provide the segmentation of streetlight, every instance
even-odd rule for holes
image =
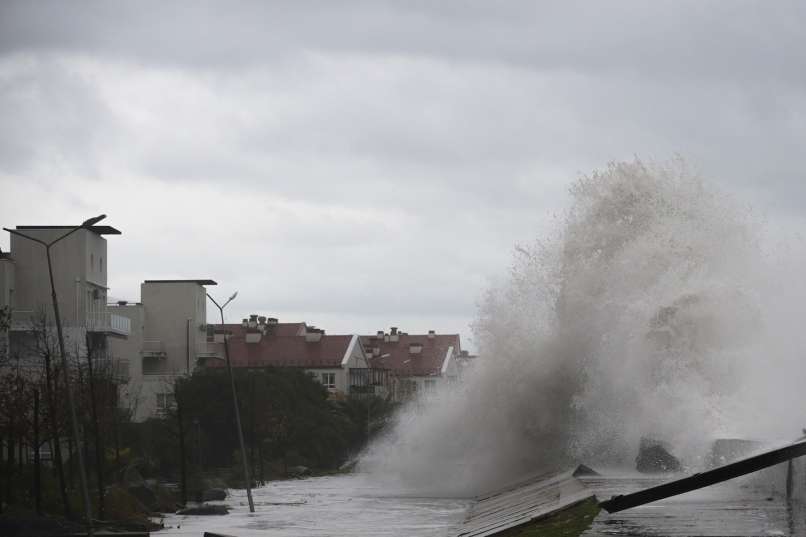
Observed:
[[[236,419],[237,428],[243,463],[243,470],[250,512],[255,512],[251,489],[251,483],[249,470],[244,443],[237,394],[233,375],[228,350],[228,341],[227,334],[224,332],[224,346],[227,369],[231,384],[231,389]],[[224,317],[223,310],[230,302],[236,298],[238,293],[236,291],[223,305],[219,305],[213,297],[207,292],[207,296],[219,310],[221,322],[221,329],[224,330]]]
[[[74,400],[70,385],[69,364],[66,357],[64,338],[53,274],[50,250],[52,246],[80,229],[87,229],[104,219],[107,215],[103,214],[84,221],[81,225],[77,226],[54,240],[47,242],[12,229],[2,228],[10,233],[38,243],[45,247],[50,281],[53,308],[64,375],[65,387],[70,414],[71,430],[74,444],[79,447],[79,434]],[[91,507],[89,498],[88,485],[83,456],[83,449],[77,449],[79,466],[79,472],[88,531],[88,535],[92,537],[93,533]]]

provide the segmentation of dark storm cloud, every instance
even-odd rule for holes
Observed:
[[[800,154],[806,134],[805,5],[793,2],[367,2],[156,2],[120,3],[7,2],[0,4],[0,175],[5,192],[44,200],[32,215],[1,199],[0,210],[15,222],[94,209],[116,215],[124,231],[111,293],[135,299],[137,281],[147,277],[191,276],[186,260],[204,257],[204,273],[241,290],[241,314],[266,307],[366,319],[368,331],[394,317],[471,318],[475,297],[506,264],[511,246],[541,233],[564,204],[566,187],[575,177],[614,159],[687,157],[702,174],[788,218],[803,213],[806,186]]]

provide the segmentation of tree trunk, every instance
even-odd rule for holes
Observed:
[[[4,431],[0,431],[0,467],[2,467],[4,460]],[[3,511],[3,488],[0,483],[0,515]]]
[[[186,466],[185,439],[182,412],[182,405],[179,390],[179,384],[177,381],[174,385],[174,396],[176,403],[176,413],[179,438],[180,460],[181,501],[182,506],[187,504],[187,483]]]
[[[41,504],[41,486],[40,463],[40,452],[39,423],[39,394],[38,390],[34,390],[34,405],[33,428],[34,439],[33,443],[34,447],[34,480],[33,480],[35,504],[35,510],[38,515],[42,515]]]
[[[6,500],[9,505],[13,503],[14,499],[14,492],[12,486],[12,479],[15,469],[14,459],[15,457],[14,429],[15,428],[14,415],[13,412],[9,420],[9,431],[7,448],[6,481]]]
[[[69,466],[68,464],[70,486],[71,490],[75,490],[75,469],[74,464],[75,456],[75,452],[77,448],[73,439],[73,435],[68,433],[67,437],[68,441],[68,448]]]
[[[72,515],[67,494],[65,477],[63,460],[59,435],[58,418],[55,406],[54,392],[55,388],[54,383],[51,377],[51,370],[50,355],[48,351],[45,353],[46,393],[46,403],[48,406],[48,412],[50,416],[49,423],[51,431],[51,437],[53,445],[52,455],[58,476],[60,493],[63,507],[63,513],[66,518],[72,519]]]
[[[105,516],[104,487],[104,449],[100,434],[97,408],[95,378],[92,362],[93,358],[94,345],[92,344],[91,337],[88,332],[86,338],[88,369],[88,379],[90,399],[91,415],[93,430],[95,450],[97,482],[98,486],[98,518],[103,520]]]

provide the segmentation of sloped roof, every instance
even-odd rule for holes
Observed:
[[[335,368],[340,367],[354,335],[323,335],[319,341],[313,342],[306,341],[304,336],[264,336],[258,343],[247,343],[243,336],[231,336],[228,344],[231,363],[233,367],[293,367],[316,368]],[[221,367],[225,366],[222,360],[207,364],[211,367]]]
[[[370,358],[371,367],[388,369],[394,374],[402,376],[440,376],[449,350],[452,346],[455,355],[461,351],[459,334],[437,334],[432,337],[425,335],[400,335],[397,342],[385,341],[383,337],[374,336],[361,336],[361,342]],[[417,354],[411,354],[410,347],[414,344],[422,344],[422,351]],[[375,346],[380,347],[380,356],[372,356],[372,350]]]

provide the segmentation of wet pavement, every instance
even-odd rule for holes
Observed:
[[[452,536],[458,532],[471,501],[462,499],[420,498],[397,494],[359,475],[336,476],[273,482],[254,491],[256,514],[249,514],[244,491],[233,490],[225,503],[233,508],[229,515],[204,517],[168,515],[164,520],[167,528],[154,536],[201,536],[204,531],[214,531],[239,537],[294,536]],[[614,514],[602,511],[584,536],[767,536],[788,535],[806,537],[806,513],[802,505],[788,502],[764,483],[739,479]],[[663,479],[624,474],[605,477],[586,477],[582,479],[596,494],[600,500],[660,484]]]
[[[200,537],[204,531],[214,531],[239,537],[261,537],[378,536],[443,536],[455,534],[471,502],[467,500],[410,497],[393,493],[358,474],[272,482],[253,491],[256,513],[250,515],[244,490],[229,490],[232,496],[222,503],[233,508],[228,516],[185,516],[169,515],[165,517],[166,530],[154,533],[155,537],[169,536],[189,536]]]
[[[745,479],[738,479],[613,514],[602,511],[596,518],[592,527],[584,533],[584,537],[605,536],[759,536],[783,535],[806,536],[806,513],[800,503],[789,501],[773,491],[773,485]],[[641,476],[625,475],[581,479],[596,493],[600,500],[608,499],[611,495],[630,493],[662,483],[663,479]]]

